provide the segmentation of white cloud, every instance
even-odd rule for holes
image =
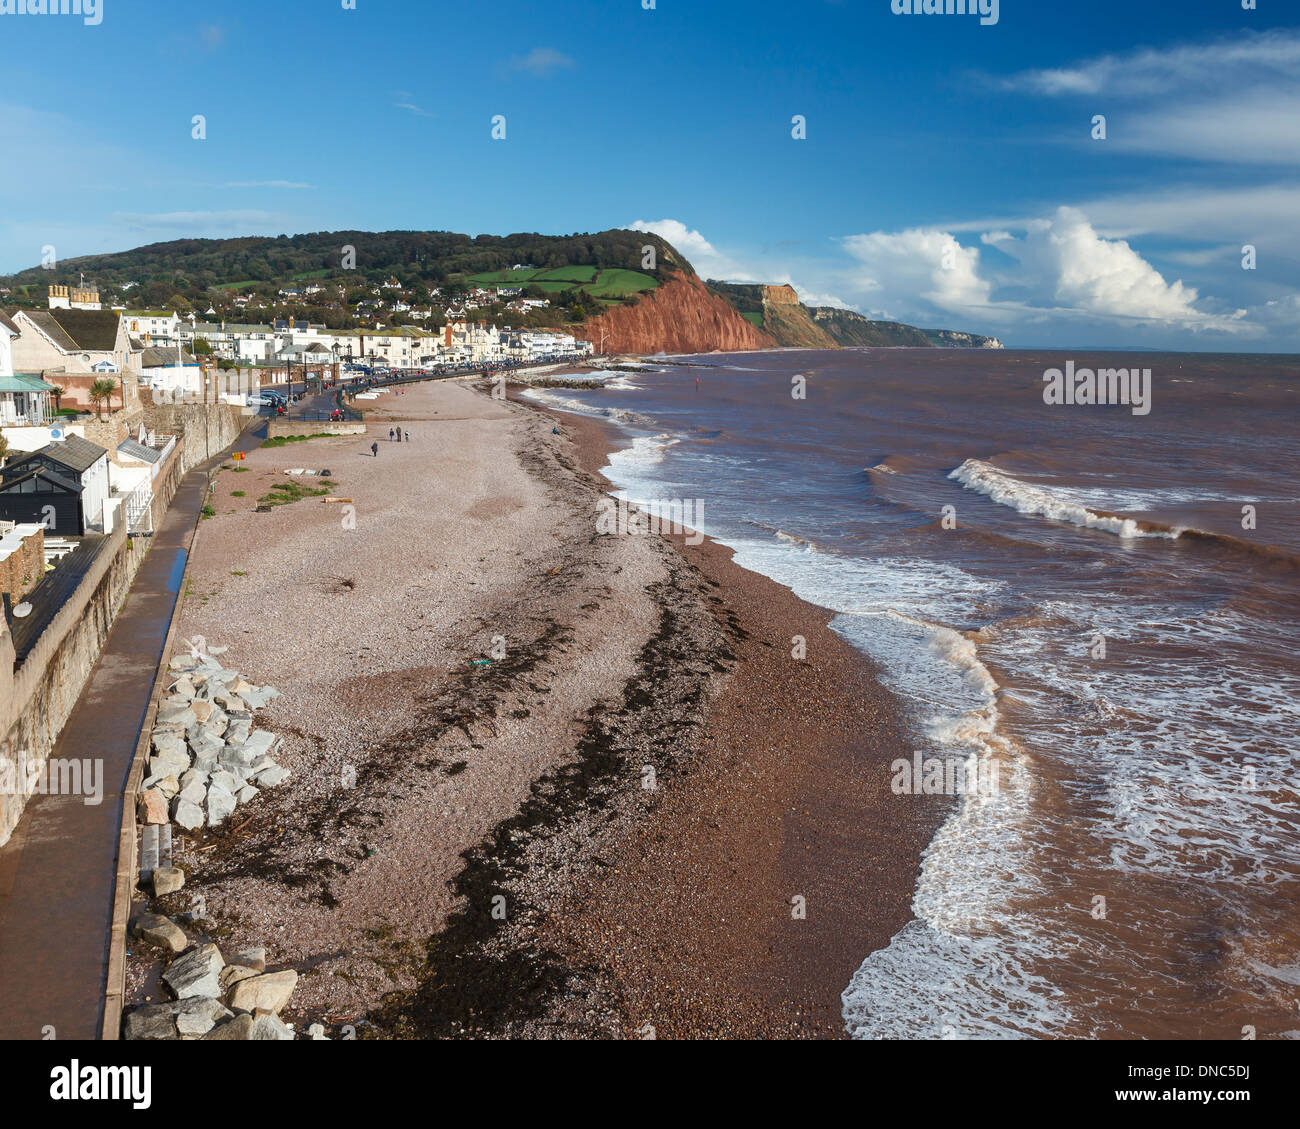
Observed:
[[[721,253],[697,230],[691,229],[683,222],[673,219],[664,219],[657,221],[644,221],[639,219],[627,226],[627,230],[653,233],[661,237],[683,254],[702,278],[714,278],[724,280],[733,280],[743,277],[751,277],[726,255]]]
[[[1000,229],[981,232],[981,242],[1007,255],[1012,265],[997,268],[981,262],[978,248],[962,246],[953,232],[932,228],[849,236],[842,242],[862,270],[855,281],[855,292],[874,298],[882,294],[904,320],[932,321],[936,315],[956,315],[974,324],[1023,325],[1049,320],[1066,332],[1070,327],[1129,326],[1145,323],[1185,332],[1257,333],[1261,327],[1247,320],[1243,309],[1220,309],[1201,299],[1197,289],[1178,280],[1171,283],[1126,241],[1106,238],[1095,230],[1087,215],[1076,208],[1061,207],[1050,217],[989,225]]]
[[[890,295],[909,294],[939,309],[951,312],[988,311],[991,304],[989,283],[979,276],[979,249],[963,247],[950,233],[935,229],[915,228],[895,233],[877,232],[846,237],[843,244],[864,270],[856,282],[862,291],[884,291]]]
[[[405,110],[417,116],[428,117],[433,117],[434,115],[415,104],[410,102],[394,102],[393,107]]]
[[[1107,146],[1122,150],[1216,162],[1291,165],[1300,163],[1300,32],[1247,33],[1210,43],[1138,51],[1125,55],[1106,55],[1068,67],[1023,72],[1000,81],[1002,89],[1058,97],[1087,98],[1094,112],[1108,114],[1109,124]]]
[[[575,60],[569,56],[551,47],[537,47],[526,55],[512,59],[509,64],[510,70],[527,72],[539,77],[548,77],[559,70],[572,68],[576,65]]]
[[[1204,92],[1208,84],[1230,89],[1244,82],[1269,83],[1281,78],[1300,79],[1300,33],[1291,30],[1248,34],[1211,43],[1142,50],[1125,55],[1105,55],[1072,66],[1028,71],[1006,78],[1000,83],[1005,89],[1030,91],[1053,96],[1094,95],[1137,97],[1174,93],[1188,88]]]
[[[1151,320],[1192,329],[1211,329],[1230,332],[1238,330],[1245,311],[1220,314],[1197,308],[1198,291],[1180,281],[1170,283],[1124,240],[1107,240],[1097,233],[1085,214],[1077,209],[1062,206],[1050,220],[1039,220],[1031,224],[1023,241],[1001,241],[998,248],[1019,259],[1022,265],[1045,282],[1054,279],[1055,300],[1090,314],[1109,318]]]
[[[1120,149],[1223,162],[1300,165],[1300,90],[1261,89],[1212,101],[1189,102],[1182,100],[1137,115],[1127,124],[1117,118],[1111,126],[1109,143]]]

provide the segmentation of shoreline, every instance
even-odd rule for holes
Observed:
[[[598,473],[618,433],[602,422],[488,398],[465,381],[412,386],[369,421],[369,434],[260,450],[219,477],[212,536],[199,539],[181,630],[231,646],[230,662],[282,690],[258,724],[281,735],[292,780],[241,809],[239,822],[188,835],[176,854],[189,875],[184,890],[152,904],[226,946],[266,944],[269,966],[301,974],[287,1020],[367,1037],[589,1038],[845,1036],[838,998],[864,957],[908,920],[920,854],[944,814],[929,798],[892,796],[887,763],[910,752],[871,664],[825,626],[832,614],[731,563],[731,552],[709,541],[597,535],[593,518],[606,484]],[[255,515],[253,498],[291,466],[332,466],[339,493],[355,500],[354,532],[339,532],[339,508],[305,500]],[[137,949],[130,960],[127,1005],[156,999],[158,962]],[[393,421],[399,414],[412,442],[368,447]],[[791,634],[807,637],[808,661],[788,659]],[[807,898],[807,919],[791,918],[792,896]]]
[[[658,1034],[670,1037],[846,1037],[839,997],[864,959],[912,919],[911,904],[922,854],[952,807],[940,797],[898,797],[889,790],[891,760],[912,755],[896,703],[880,683],[876,664],[828,627],[835,613],[802,600],[786,587],[733,563],[733,551],[709,538],[692,546],[680,535],[662,537],[715,589],[719,608],[740,630],[737,665],[708,711],[698,764],[656,814],[631,835],[628,871],[582,906],[580,941],[619,968],[625,982],[638,985],[631,1024],[654,1021]],[[611,423],[522,401],[572,432],[582,470],[609,488],[601,470],[625,436]],[[807,640],[802,663],[789,657],[795,634]],[[793,918],[791,900],[797,893],[806,899],[806,919]]]

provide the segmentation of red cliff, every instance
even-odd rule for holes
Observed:
[[[608,353],[654,354],[660,351],[671,353],[750,350],[775,347],[777,342],[738,313],[727,301],[709,292],[697,277],[678,274],[632,304],[613,308],[573,329],[577,335],[592,342],[595,349]]]

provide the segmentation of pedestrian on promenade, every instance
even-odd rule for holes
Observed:
[[[377,457],[378,450],[378,446],[377,442],[372,442],[372,456]]]

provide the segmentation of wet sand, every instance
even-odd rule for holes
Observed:
[[[619,863],[558,930],[592,959],[608,963],[624,990],[627,1030],[665,1037],[844,1037],[839,996],[862,960],[908,921],[920,854],[948,810],[941,798],[892,795],[888,765],[896,757],[911,757],[892,698],[880,688],[873,664],[827,627],[832,614],[797,598],[787,588],[732,563],[732,551],[707,539],[695,547],[678,535],[667,539],[686,561],[705,576],[718,602],[713,609],[737,629],[737,664],[712,704],[694,769],[667,791],[654,817],[629,830]],[[620,433],[602,421],[555,413],[574,438],[583,467],[597,474]],[[794,636],[805,639],[804,658],[792,659]]]
[[[907,920],[919,854],[942,813],[926,800],[889,794],[887,764],[905,750],[893,712],[868,663],[825,627],[829,614],[735,565],[718,545],[679,546],[680,538],[598,536],[595,523],[610,432],[600,424],[494,400],[458,382],[440,381],[381,397],[368,436],[314,440],[261,451],[218,477],[217,516],[204,522],[192,565],[180,632],[230,646],[222,661],[283,691],[257,722],[282,734],[291,781],[240,810],[234,825],[188,837],[178,860],[192,872],[187,888],[156,907],[180,913],[202,898],[206,932],[225,945],[267,945],[270,967],[296,967],[303,976],[286,1018],[382,1037],[646,1037],[733,1036],[842,1036],[838,996],[863,957]],[[341,507],[310,498],[258,515],[255,502],[290,467],[331,468],[337,496],[353,498],[355,528],[341,523]],[[128,1003],[150,995],[150,961],[134,956]],[[392,418],[401,418],[412,443],[388,442]],[[807,660],[790,659],[791,635],[807,638]],[[806,899],[806,918],[791,915],[795,896]]]

